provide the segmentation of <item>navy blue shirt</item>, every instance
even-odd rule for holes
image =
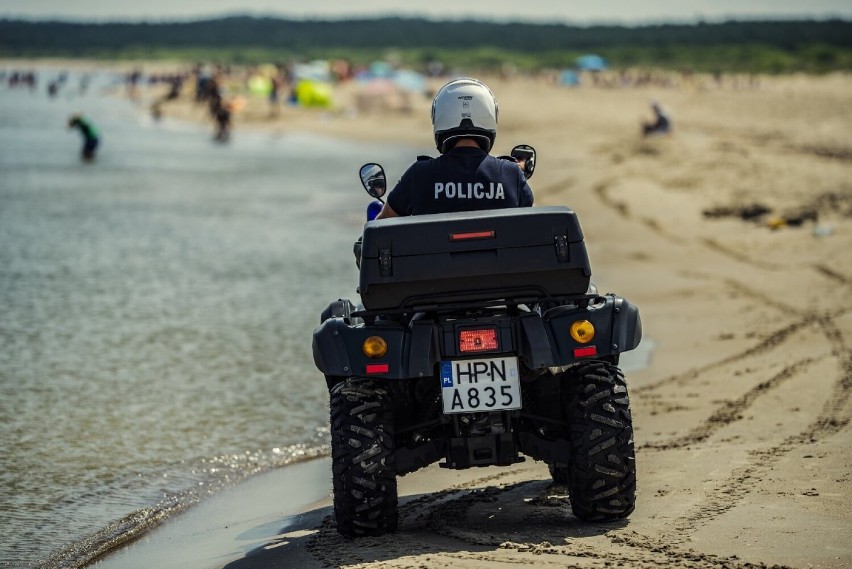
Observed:
[[[388,195],[387,202],[399,216],[533,206],[532,192],[522,171],[516,163],[491,156],[479,148],[460,146],[437,158],[418,161],[409,168]]]

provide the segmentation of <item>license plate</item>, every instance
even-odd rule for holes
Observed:
[[[443,409],[445,414],[517,409],[522,408],[517,356],[486,359],[442,361],[441,370]]]

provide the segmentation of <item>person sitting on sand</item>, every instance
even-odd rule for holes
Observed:
[[[643,136],[646,136],[658,134],[668,134],[671,130],[672,127],[671,120],[668,114],[657,101],[652,101],[651,106],[654,116],[653,121],[642,123],[642,130]]]
[[[94,160],[96,151],[100,140],[98,131],[92,123],[80,114],[74,114],[69,119],[68,124],[68,128],[75,128],[79,129],[84,141],[81,154],[82,159],[87,162]]]

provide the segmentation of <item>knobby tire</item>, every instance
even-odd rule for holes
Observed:
[[[574,371],[569,390],[570,396],[567,407],[569,417],[572,454],[568,469],[551,469],[555,481],[567,482],[573,513],[584,521],[599,522],[614,521],[628,516],[635,508],[636,473],[632,420],[625,378],[620,369],[611,363],[600,361],[589,361]]]
[[[347,537],[374,536],[395,532],[398,525],[398,498],[394,456],[395,450],[392,406],[388,390],[377,381],[350,379],[335,386],[330,392],[334,506],[338,532]]]

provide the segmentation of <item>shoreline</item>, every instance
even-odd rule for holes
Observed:
[[[221,566],[222,560],[236,559],[260,548],[283,531],[278,527],[300,523],[300,514],[325,505],[330,487],[330,478],[322,476],[330,471],[330,457],[317,457],[260,473],[205,499],[147,532],[138,539],[103,556],[88,566],[102,569],[150,566],[165,567],[206,567]],[[328,487],[319,481],[327,479]]]
[[[849,382],[852,371],[852,303],[838,291],[852,288],[852,133],[852,116],[836,112],[852,104],[852,77],[831,76],[823,78],[790,77],[745,90],[648,89],[620,91],[485,79],[500,101],[501,125],[496,147],[529,142],[540,154],[532,185],[538,205],[566,204],[578,211],[597,284],[603,292],[615,291],[640,307],[646,333],[656,343],[649,367],[628,374],[639,469],[636,511],[622,524],[583,524],[571,515],[565,491],[549,483],[546,466],[529,460],[519,466],[454,472],[431,467],[400,479],[401,529],[391,537],[346,541],[324,522],[329,500],[305,504],[296,520],[272,509],[262,521],[235,501],[222,515],[220,525],[245,523],[259,546],[237,557],[213,561],[203,567],[272,567],[298,562],[305,567],[358,564],[362,567],[490,567],[496,563],[552,566],[601,567],[613,562],[629,566],[705,567],[763,565],[852,567],[850,492],[852,473]],[[260,120],[263,104],[235,118],[235,137],[243,128],[271,132],[310,132],[365,141],[401,142],[427,148],[431,145],[427,99],[407,114],[327,114],[288,109],[275,124]],[[642,139],[637,131],[651,98],[661,100],[674,114],[674,133],[668,137]],[[754,220],[740,219],[736,210],[758,202],[773,211]],[[186,567],[201,560],[191,546],[173,554],[172,565]],[[203,121],[182,101],[174,117]],[[793,225],[796,211],[815,211],[817,218]],[[125,567],[146,566],[144,559],[128,554]],[[168,522],[158,529],[167,538],[180,523]],[[704,211],[729,208],[729,215],[709,218]],[[265,486],[259,481],[260,493],[270,497],[278,482]]]

